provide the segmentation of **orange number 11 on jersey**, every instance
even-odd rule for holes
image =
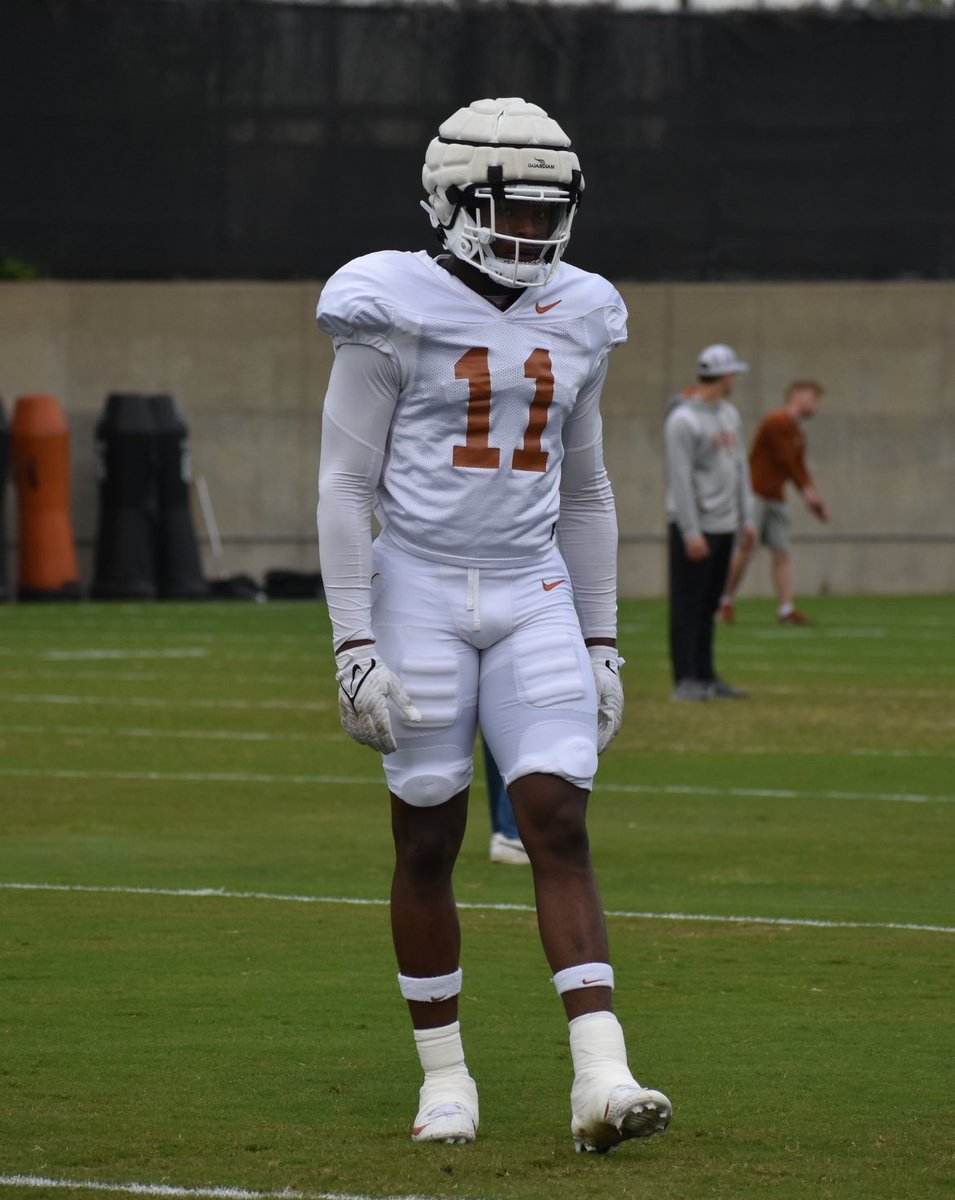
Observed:
[[[476,347],[467,351],[455,364],[455,378],[467,380],[469,390],[465,444],[453,446],[453,466],[458,467],[497,469],[500,464],[500,450],[489,445],[492,391],[487,348]],[[515,470],[542,472],[546,470],[548,455],[540,447],[554,393],[554,380],[549,353],[543,349],[535,349],[524,363],[524,377],[536,381],[522,447],[514,449],[511,466]]]

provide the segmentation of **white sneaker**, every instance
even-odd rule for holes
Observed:
[[[510,838],[496,831],[491,837],[489,858],[492,863],[500,863],[514,865],[528,865],[530,861],[522,842],[519,838]]]
[[[613,1150],[620,1142],[632,1138],[647,1138],[666,1132],[672,1116],[672,1104],[663,1093],[643,1088],[632,1076],[616,1083],[606,1075],[588,1071],[575,1079],[572,1091],[572,1130],[576,1150],[603,1153]]]
[[[412,1128],[412,1140],[416,1142],[443,1142],[451,1144],[465,1144],[475,1141],[479,1123],[479,1110],[477,1089],[474,1080],[465,1073],[446,1074],[442,1072],[427,1073],[420,1091],[419,1110]]]
[[[711,686],[704,681],[693,679],[683,679],[676,686],[671,695],[671,700],[685,702],[705,702],[710,700],[713,694]]]

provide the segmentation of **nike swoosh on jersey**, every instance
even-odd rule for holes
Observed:
[[[542,580],[542,586],[545,591],[550,591],[566,581],[562,578],[551,582]]]
[[[546,305],[541,305],[539,302],[535,304],[535,309],[538,314],[543,314],[549,311],[561,303],[563,300],[558,300]]]

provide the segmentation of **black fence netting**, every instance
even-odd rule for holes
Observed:
[[[930,17],[874,19],[856,14],[656,14],[587,7],[505,5],[350,7],[243,0],[4,0],[0,6],[0,256],[34,265],[47,276],[82,278],[322,278],[347,258],[372,249],[429,247],[433,236],[418,206],[423,151],[444,116],[480,95],[522,95],[543,105],[565,126],[580,151],[587,187],[571,258],[615,278],[652,279],[954,277],[955,258],[955,21]]]

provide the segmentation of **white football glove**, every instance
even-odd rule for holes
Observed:
[[[602,754],[621,728],[624,704],[624,695],[618,669],[626,661],[617,654],[616,648],[608,645],[589,645],[588,650],[590,655],[596,685],[598,705],[598,739],[597,746],[598,754]]]
[[[359,743],[371,746],[383,754],[390,754],[398,748],[392,729],[387,703],[388,697],[395,703],[406,721],[416,723],[421,721],[421,716],[398,677],[385,665],[377,654],[374,644],[365,644],[341,652],[336,655],[338,670],[336,676],[339,683],[339,709],[342,724],[347,733]]]

